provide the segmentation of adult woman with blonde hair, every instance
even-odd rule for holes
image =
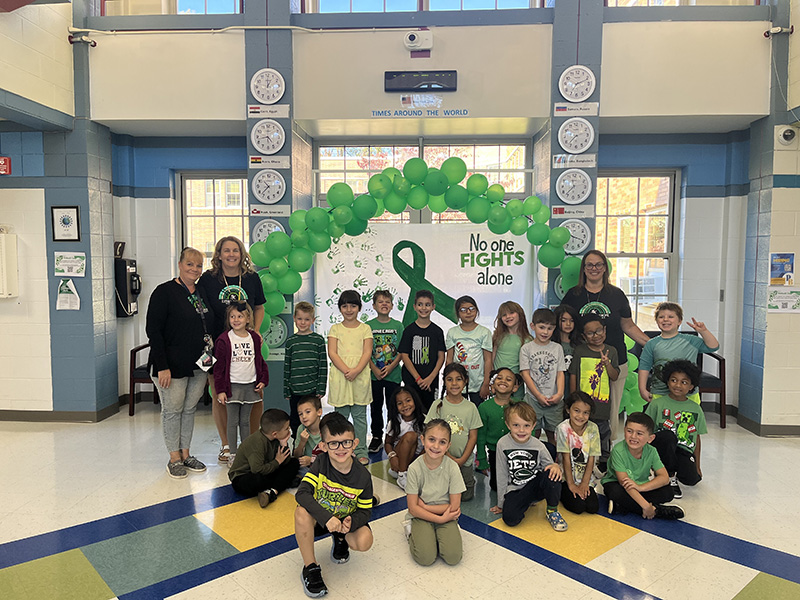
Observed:
[[[228,306],[233,303],[247,302],[253,311],[255,326],[255,331],[259,331],[265,315],[264,308],[265,297],[260,279],[253,269],[250,257],[241,240],[234,236],[225,236],[216,243],[211,262],[212,268],[204,273],[198,282],[198,287],[204,290],[214,317],[212,333],[215,339],[225,331],[225,313]],[[212,414],[222,443],[218,458],[219,462],[227,462],[230,455],[230,450],[227,435],[227,413],[225,407],[216,400],[217,395],[214,386],[213,375],[209,374],[209,384],[212,390]],[[263,400],[253,406],[250,422],[250,432],[258,429],[263,408]]]
[[[210,357],[213,353],[211,331],[212,319],[207,300],[195,283],[202,272],[204,254],[193,248],[187,247],[182,250],[178,265],[179,276],[157,286],[150,297],[146,318],[146,331],[150,345],[151,377],[158,391],[161,402],[161,416],[164,439],[170,456],[167,471],[172,478],[186,478],[188,471],[201,472],[206,470],[206,466],[190,454],[189,449],[193,431],[196,406],[204,391],[207,378],[197,361],[210,365]]]

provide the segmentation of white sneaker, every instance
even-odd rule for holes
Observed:
[[[399,472],[397,475],[397,485],[402,489],[405,491],[407,480],[407,471],[403,471],[405,472]]]
[[[397,479],[398,477],[398,472],[390,468],[388,470],[388,474],[394,478]]]
[[[405,536],[408,540],[411,534],[411,519],[407,519],[402,522]]]

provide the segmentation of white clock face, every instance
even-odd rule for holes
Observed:
[[[285,91],[285,82],[283,76],[276,70],[269,68],[263,68],[256,72],[251,79],[250,86],[251,93],[256,100],[260,103],[270,105],[275,103],[282,97]]]
[[[556,182],[556,193],[559,199],[566,204],[575,205],[583,202],[590,196],[592,189],[592,181],[589,175],[583,170],[574,168],[567,169],[560,174]]]
[[[561,94],[565,99],[571,102],[582,102],[586,100],[591,96],[595,89],[596,83],[596,79],[592,71],[587,67],[580,65],[575,65],[564,70],[559,79],[558,87]]]
[[[263,204],[274,204],[281,200],[285,194],[286,190],[286,185],[284,177],[277,171],[270,169],[265,169],[258,172],[254,177],[251,186],[256,199]]]
[[[275,348],[284,344],[288,336],[288,331],[286,323],[279,317],[271,317],[270,325],[268,330],[264,336],[264,342],[271,348]]]
[[[554,290],[555,294],[559,300],[562,300],[568,290],[564,290],[562,286],[562,275],[559,274],[556,278],[554,282]]]
[[[589,225],[582,221],[575,219],[569,219],[564,221],[561,225],[569,230],[571,235],[570,239],[564,247],[565,252],[570,255],[579,254],[585,251],[589,246],[591,242],[591,231]]]
[[[252,242],[266,241],[266,238],[274,231],[280,231],[285,233],[284,227],[277,221],[273,219],[263,219],[258,222],[254,228],[251,237]]]
[[[561,147],[566,151],[573,154],[579,154],[585,152],[593,143],[595,136],[594,128],[586,119],[579,117],[573,117],[565,121],[560,127],[558,131],[558,141]]]
[[[271,155],[277,153],[283,146],[285,142],[285,132],[282,126],[276,121],[272,119],[261,119],[253,128],[250,135],[253,146],[261,153],[267,155]]]

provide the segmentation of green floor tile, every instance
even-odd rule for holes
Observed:
[[[67,552],[39,559],[0,570],[0,598],[7,600],[26,600],[30,599],[43,600],[55,599],[62,600],[110,600],[116,596],[79,549],[74,549]]]
[[[94,567],[117,595],[128,593],[215,562],[238,553],[236,549],[193,516],[181,519],[87,546],[81,549]]]
[[[733,600],[763,600],[768,597],[771,600],[797,600],[800,596],[800,585],[793,582],[764,573],[759,573],[756,577],[735,596]]]

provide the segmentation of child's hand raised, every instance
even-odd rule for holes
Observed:
[[[607,368],[610,364],[610,360],[608,354],[609,350],[605,350],[600,352],[601,358],[601,363]]]
[[[308,429],[304,429],[300,434],[300,440],[305,444],[308,440],[310,436]]]
[[[691,321],[687,321],[686,324],[693,329],[699,333],[707,331],[707,328],[704,322],[700,322],[695,320],[695,318],[692,318]]]

